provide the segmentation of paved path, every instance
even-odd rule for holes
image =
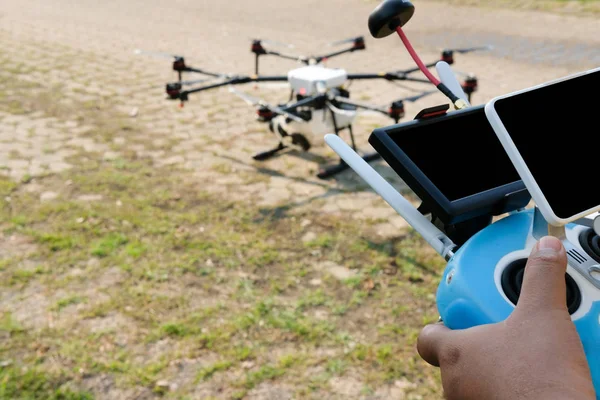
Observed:
[[[0,80],[10,81],[0,98],[0,172],[17,179],[76,168],[78,154],[113,159],[128,151],[154,160],[157,165],[175,165],[191,169],[206,190],[244,199],[253,198],[261,207],[291,212],[296,208],[310,207],[317,212],[349,212],[355,218],[379,220],[374,228],[382,235],[395,235],[404,223],[380,198],[365,189],[362,181],[349,171],[331,181],[323,182],[313,176],[321,162],[335,162],[334,154],[325,146],[317,146],[311,154],[286,154],[263,163],[252,162],[251,155],[272,145],[272,135],[254,119],[253,110],[224,89],[193,97],[183,110],[163,98],[164,83],[174,79],[169,60],[133,55],[134,48],[183,54],[190,65],[222,72],[253,73],[253,57],[249,50],[250,39],[258,37],[296,44],[296,51],[306,54],[328,52],[327,42],[364,34],[368,50],[332,59],[329,64],[355,73],[413,67],[413,63],[396,38],[371,39],[365,21],[377,2],[337,0],[276,0],[196,1],[175,0],[81,1],[4,0],[0,16]],[[456,69],[477,74],[480,86],[473,103],[481,103],[492,97],[600,64],[600,24],[595,20],[531,12],[497,11],[445,6],[434,2],[421,2],[406,31],[425,60],[437,60],[440,48],[493,44],[493,51],[456,55]],[[96,128],[65,114],[50,116],[47,108],[55,103],[66,109],[102,104],[104,108],[115,107],[115,118],[137,127],[133,135],[125,131],[108,141]],[[382,105],[424,89],[420,84],[395,85],[374,81],[353,83],[351,97]],[[390,124],[391,120],[367,114],[359,118],[356,128],[360,148],[370,151],[366,139],[374,126]],[[284,101],[288,92],[279,85],[242,88],[269,101]],[[23,112],[11,106],[11,99],[50,92],[54,94],[44,103],[30,105],[33,112]],[[425,107],[447,102],[441,95],[435,94],[407,105],[407,119]],[[286,73],[295,63],[266,57],[262,63],[262,73]],[[403,185],[382,162],[376,167],[403,189]]]

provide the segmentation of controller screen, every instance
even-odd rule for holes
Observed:
[[[499,100],[495,104],[495,108],[507,131],[540,189],[556,216],[565,219],[600,205],[600,191],[598,176],[600,169],[600,127],[598,118],[600,111],[597,100],[589,96],[600,89],[600,71],[588,74]]]
[[[440,191],[450,201],[454,201],[521,180],[519,176],[490,125],[481,106],[464,110],[452,112],[452,116],[438,118],[434,121],[426,121],[413,125],[411,129],[393,132],[389,135],[406,155]]]

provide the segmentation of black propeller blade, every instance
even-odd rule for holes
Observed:
[[[412,96],[401,99],[401,100],[410,102],[414,102],[424,97],[434,93],[438,92],[438,90],[431,90],[433,91],[428,91]]]
[[[359,37],[355,37],[344,39],[330,43],[329,42],[329,46],[336,46],[348,43],[353,43],[359,41],[364,41],[364,38],[361,36],[357,36]]]
[[[197,79],[199,80],[195,80],[181,81],[179,82],[180,84],[185,86],[186,85],[193,85],[199,83],[205,82],[212,79]]]
[[[493,45],[488,45],[484,46],[480,46],[467,48],[447,49],[444,49],[444,51],[454,52],[457,53],[462,54],[471,52],[476,51],[489,50],[493,49]]]
[[[162,52],[146,51],[139,49],[135,49],[133,54],[142,55],[146,55],[159,58],[175,59],[179,59],[184,57],[176,55]]]

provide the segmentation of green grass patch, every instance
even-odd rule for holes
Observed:
[[[128,241],[127,237],[122,234],[118,233],[111,233],[99,240],[92,246],[91,253],[94,256],[103,258],[117,251],[121,246],[125,245]]]
[[[217,372],[225,371],[230,368],[234,364],[230,361],[221,361],[204,368],[198,373],[197,378],[198,381],[204,381],[212,377]]]
[[[59,312],[68,306],[80,304],[85,302],[87,298],[76,295],[72,295],[60,299],[56,303],[52,309]]]
[[[0,332],[3,332],[9,335],[13,335],[21,333],[25,331],[25,330],[17,321],[13,319],[12,315],[9,313],[5,313],[0,316]]]
[[[18,399],[71,400],[94,400],[92,394],[85,392],[74,391],[68,388],[61,388],[62,384],[69,378],[58,376],[52,376],[38,369],[31,369],[23,370],[16,368],[0,368],[0,399]]]
[[[33,233],[33,234],[37,241],[47,246],[50,250],[54,252],[71,249],[75,244],[75,239],[71,237],[58,234],[46,233]]]

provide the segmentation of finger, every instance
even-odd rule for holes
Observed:
[[[419,336],[417,342],[417,350],[421,357],[428,363],[434,366],[439,366],[439,360],[442,347],[449,339],[453,332],[442,323],[437,323],[435,324],[431,324],[424,327]]]
[[[559,239],[551,236],[545,236],[534,247],[528,259],[524,272],[522,287],[516,309],[524,309],[528,311],[554,310],[558,309],[566,311],[566,292],[565,275],[567,262],[566,253],[563,245]]]

